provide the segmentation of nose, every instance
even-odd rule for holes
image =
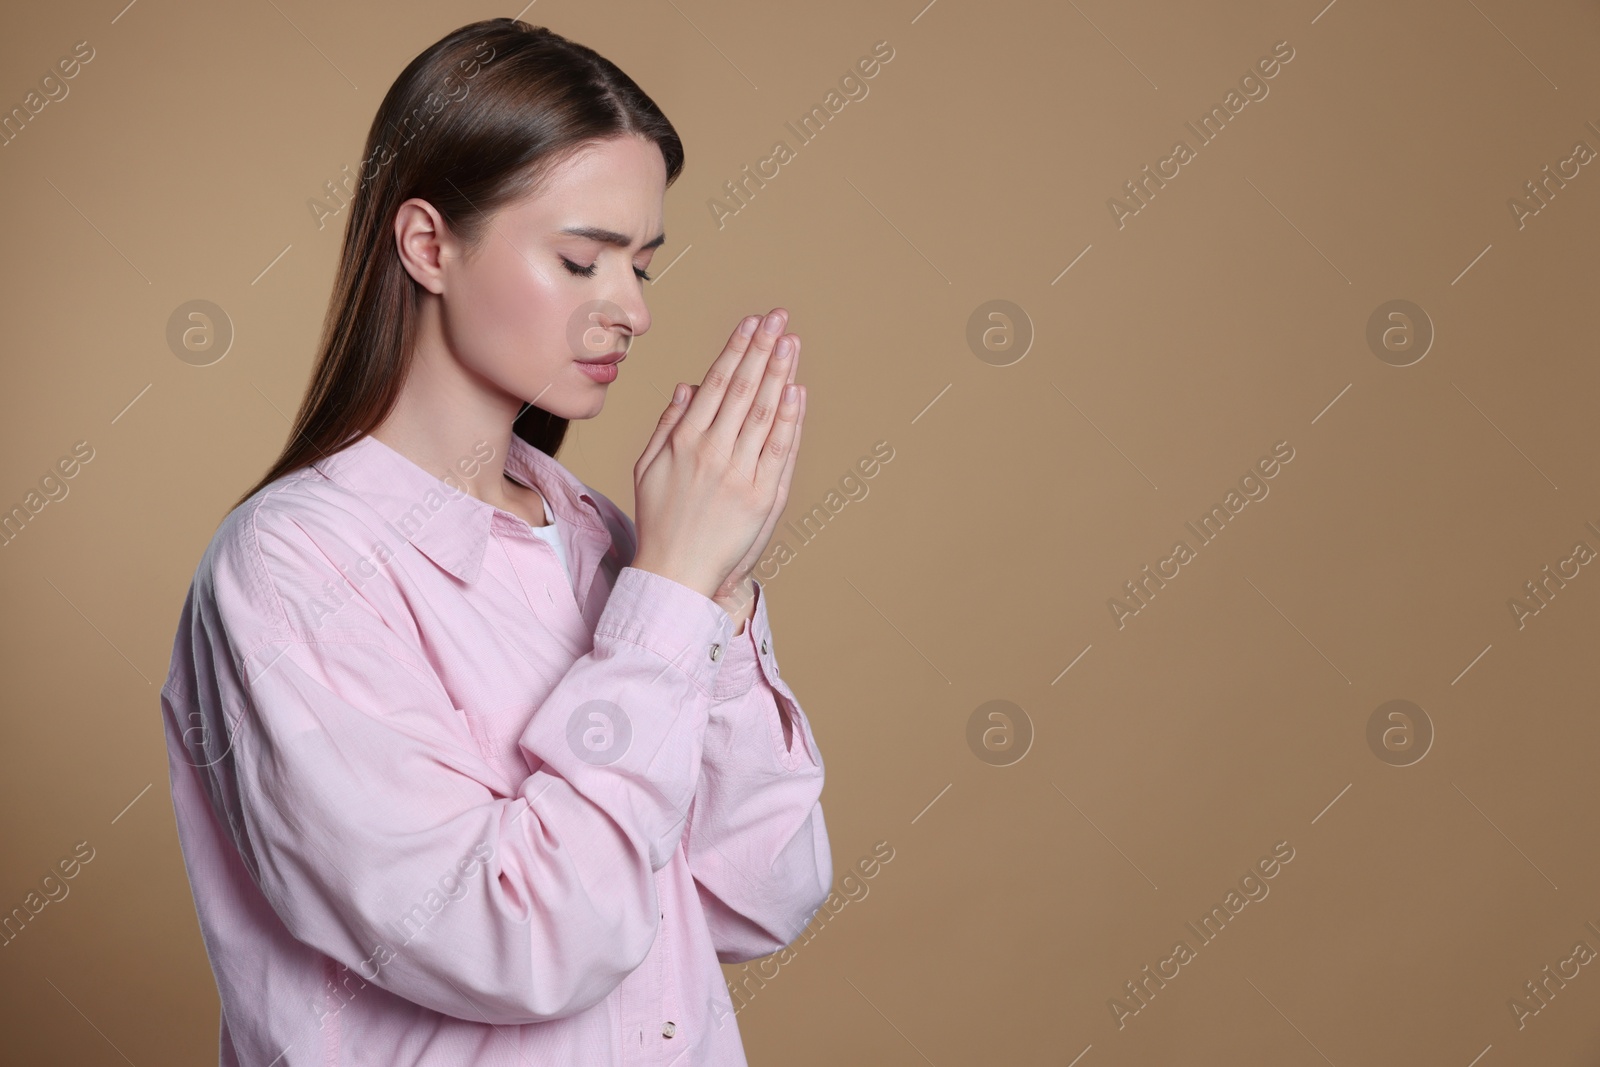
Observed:
[[[610,316],[614,327],[625,337],[643,335],[651,326],[651,315],[636,275],[633,275],[631,263],[628,267],[630,282],[624,282],[611,296]],[[630,342],[622,339],[619,347],[626,347]]]

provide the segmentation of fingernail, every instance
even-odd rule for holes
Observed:
[[[780,317],[774,314],[767,317],[763,325],[763,332],[767,335],[774,335],[778,333],[781,325],[781,321]]]
[[[777,343],[774,353],[774,359],[781,360],[788,357],[792,351],[792,343],[789,338],[785,337]]]
[[[788,406],[796,402],[798,398],[798,388],[795,384],[791,383],[785,385],[782,397],[782,402]]]
[[[749,316],[742,321],[738,330],[742,336],[749,337],[754,333],[756,326],[759,321],[759,316]]]
[[[683,383],[679,383],[675,388],[672,399],[673,404],[682,404],[686,397],[687,388]]]

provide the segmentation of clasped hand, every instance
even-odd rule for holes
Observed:
[[[722,603],[745,599],[750,573],[765,551],[786,502],[805,412],[806,387],[794,384],[800,344],[797,335],[783,333],[788,313],[777,307],[765,317],[750,316],[737,327],[698,387],[680,383],[634,469],[636,527],[639,543],[632,565],[667,577]]]

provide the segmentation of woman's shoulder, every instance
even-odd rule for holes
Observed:
[[[310,466],[277,478],[230,511],[218,526],[197,568],[193,593],[218,606],[239,625],[257,626],[261,640],[271,637],[302,640],[327,632],[328,601],[349,583],[348,572],[372,552],[372,528],[380,520],[357,495]],[[356,623],[362,616],[350,613],[344,623]]]
[[[388,575],[401,538],[383,529],[383,518],[357,493],[311,465],[270,482],[232,510],[220,522],[197,565],[179,617],[165,691],[174,701],[213,683],[207,679],[220,663],[230,659],[241,678],[254,672],[249,663],[274,663],[288,645],[334,647],[380,646],[398,662],[426,674],[425,659],[416,645],[415,625]]]

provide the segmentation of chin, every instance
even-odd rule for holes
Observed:
[[[570,401],[557,407],[545,407],[551,414],[569,421],[580,421],[594,418],[600,414],[604,406],[606,386],[597,385],[597,396],[586,401]]]

